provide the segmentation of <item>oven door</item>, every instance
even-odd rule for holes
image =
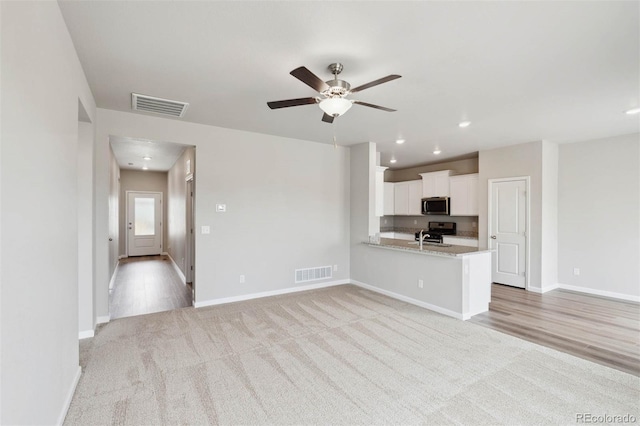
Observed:
[[[449,197],[434,197],[432,198],[426,198],[422,199],[422,215],[449,215]]]

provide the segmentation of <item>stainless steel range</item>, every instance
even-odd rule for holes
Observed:
[[[456,222],[429,222],[428,229],[422,231],[423,238],[423,242],[442,243],[443,240],[442,235],[456,235]],[[415,240],[418,241],[420,240],[420,232],[415,232]]]

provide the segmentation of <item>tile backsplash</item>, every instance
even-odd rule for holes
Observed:
[[[450,222],[456,222],[457,233],[470,234],[477,234],[478,230],[477,226],[478,216],[461,216],[429,215],[427,216],[384,216],[380,218],[380,228],[381,232],[388,231],[392,231],[395,229],[428,229],[428,223],[433,221]]]

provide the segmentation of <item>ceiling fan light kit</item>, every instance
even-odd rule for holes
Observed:
[[[325,113],[333,117],[337,117],[343,114],[349,110],[352,106],[352,102],[346,99],[339,97],[335,97],[333,98],[327,98],[320,101],[319,106]]]
[[[357,87],[352,90],[350,84],[343,80],[339,80],[337,77],[343,69],[342,63],[331,63],[328,68],[334,76],[334,80],[323,81],[304,66],[294,69],[290,74],[318,92],[320,97],[313,97],[267,102],[268,106],[273,109],[304,105],[317,103],[324,113],[322,119],[323,122],[332,123],[334,118],[344,114],[355,104],[390,112],[396,110],[356,100],[352,100],[345,98],[350,94],[355,93],[380,84],[400,78],[400,75],[390,75]]]

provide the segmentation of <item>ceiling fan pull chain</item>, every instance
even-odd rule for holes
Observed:
[[[333,125],[333,135],[334,149],[337,149],[337,141],[336,132],[337,124],[337,120],[334,120]]]

